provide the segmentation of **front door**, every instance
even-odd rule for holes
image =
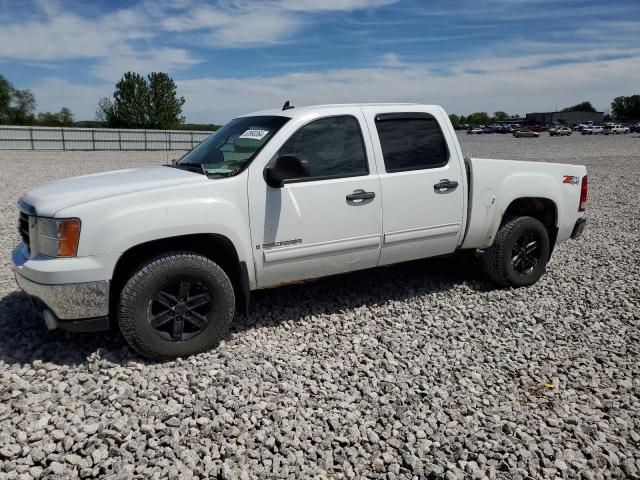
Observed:
[[[249,210],[258,288],[287,282],[318,277],[376,266],[380,252],[382,228],[381,223],[381,194],[369,137],[363,134],[364,120],[360,110],[355,108],[348,115],[341,109],[341,114],[305,121],[294,119],[285,127],[292,132],[273,158],[284,155],[291,155],[305,160],[309,163],[310,176],[286,182],[282,188],[274,188],[267,185],[263,177],[263,167],[252,168],[249,177]]]

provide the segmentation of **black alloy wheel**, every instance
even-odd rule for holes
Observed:
[[[215,304],[213,292],[202,283],[189,278],[171,282],[160,287],[152,297],[147,310],[147,319],[151,328],[163,339],[175,342],[189,340],[202,333],[210,323],[215,310]]]
[[[223,339],[233,319],[235,310],[235,294],[233,285],[225,271],[214,261],[198,253],[187,251],[168,251],[141,263],[131,274],[121,289],[118,310],[118,324],[123,336],[129,345],[144,357],[155,359],[167,359],[187,356],[214,348]]]
[[[540,249],[539,241],[533,232],[529,231],[521,235],[516,242],[512,251],[512,263],[514,271],[520,275],[529,275],[535,268],[538,263],[541,250]]]
[[[499,229],[493,244],[481,254],[480,259],[486,274],[496,285],[517,287],[528,286],[536,283],[544,272],[549,259],[550,245],[548,233],[545,227],[538,219],[527,216],[520,216],[506,219]]]

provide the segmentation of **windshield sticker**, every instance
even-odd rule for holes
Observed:
[[[245,138],[250,139],[261,140],[270,132],[267,130],[249,129],[251,130],[246,130],[243,134],[239,136],[240,140]]]

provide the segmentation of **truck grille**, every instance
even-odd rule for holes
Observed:
[[[18,227],[21,238],[26,247],[29,248],[30,244],[29,225],[29,217],[26,213],[21,211],[19,215]]]

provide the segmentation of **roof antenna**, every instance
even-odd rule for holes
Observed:
[[[284,104],[282,108],[282,111],[295,108],[295,107],[289,104],[291,103],[287,100]]]

